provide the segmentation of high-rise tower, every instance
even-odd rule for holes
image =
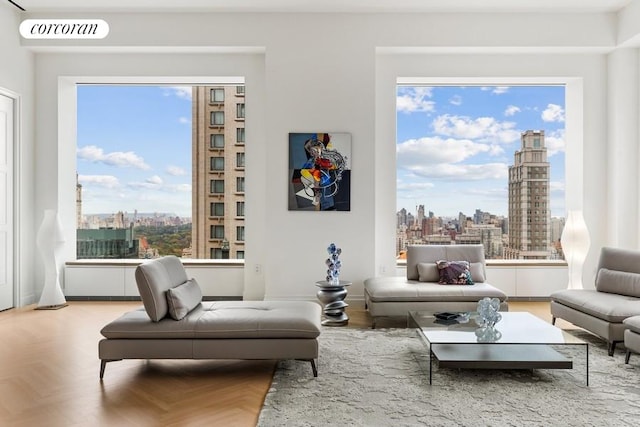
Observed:
[[[244,259],[244,226],[245,142],[245,113],[244,86],[194,86],[192,90],[192,195],[192,257],[197,258],[226,259]]]
[[[544,131],[527,130],[521,134],[521,150],[514,152],[514,164],[509,167],[509,210],[509,243],[505,253],[505,259],[548,259],[550,254],[550,222],[549,187],[550,165],[547,159],[547,153],[544,137]]]

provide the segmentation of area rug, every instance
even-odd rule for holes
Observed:
[[[608,357],[604,342],[583,331],[572,332],[589,342],[590,387],[586,387],[584,347],[563,348],[575,357],[573,370],[460,370],[435,367],[432,386],[428,382],[428,355],[422,342],[411,329],[383,329],[373,330],[324,327],[320,339],[319,377],[314,378],[308,363],[296,361],[279,362],[258,421],[259,427],[286,426],[591,426],[637,426],[640,422],[640,355],[633,355],[629,366],[624,364],[624,348],[616,350],[615,357]]]

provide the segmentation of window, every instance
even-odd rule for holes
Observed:
[[[224,216],[224,203],[222,202],[212,202],[210,205],[210,215],[213,216],[217,216],[219,217]]]
[[[243,152],[240,152],[236,153],[236,167],[239,168],[244,168],[245,166],[245,153]]]
[[[238,252],[237,250],[236,257],[238,259],[245,259],[244,252],[239,250]]]
[[[237,202],[236,205],[236,216],[240,217],[244,217],[245,213],[244,215],[245,202]]]
[[[220,193],[224,193],[224,180],[211,180],[211,193],[220,194]]]
[[[210,148],[224,148],[224,135],[222,134],[211,134],[210,137]]]
[[[239,241],[244,241],[245,239],[245,227],[243,226],[237,226],[236,229],[236,240]]]
[[[221,88],[210,89],[210,102],[213,103],[223,103],[225,99],[224,98],[224,90],[225,89]]]
[[[396,252],[399,257],[409,244],[420,244],[452,238],[458,244],[474,241],[484,244],[486,259],[513,259],[540,258],[540,250],[546,253],[541,259],[556,259],[562,256],[555,244],[560,239],[561,227],[551,226],[555,217],[558,224],[564,215],[564,139],[565,85],[516,85],[512,86],[446,85],[433,86],[404,84],[397,87],[396,122],[397,126],[396,155],[397,209]],[[535,254],[522,236],[533,236],[534,226],[540,233]]]
[[[222,225],[211,225],[210,228],[210,235],[211,239],[223,239],[224,237],[224,226]]]
[[[237,177],[236,180],[236,192],[243,193],[245,190],[245,178],[243,177]]]
[[[211,157],[210,160],[210,170],[215,171],[223,171],[224,169],[224,157]]]
[[[225,124],[225,120],[224,111],[214,111],[212,112],[211,113],[211,117],[210,122],[212,126],[222,126]]]
[[[77,84],[76,158],[79,199],[77,230],[77,258],[146,258],[157,255],[189,256],[193,258],[224,258],[237,253],[236,240],[229,242],[224,239],[224,229],[230,234],[239,222],[237,213],[245,210],[237,205],[244,202],[244,180],[237,180],[237,168],[244,168],[244,117],[237,121],[238,115],[244,116],[244,86],[239,81],[229,85],[217,84],[194,86],[115,84]],[[225,168],[235,170],[225,184]],[[226,241],[226,250],[220,246]],[[127,143],[118,145],[114,141]],[[172,147],[166,150],[159,147]]]

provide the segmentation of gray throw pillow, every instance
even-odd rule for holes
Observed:
[[[184,283],[176,287],[167,290],[166,297],[167,295],[168,310],[170,317],[175,320],[179,320],[183,318],[192,310],[199,305],[202,300],[202,292],[200,286],[194,278],[188,280]]]
[[[438,282],[439,278],[439,274],[436,263],[431,262],[427,263],[418,263],[417,266],[419,276],[418,280],[421,282]]]

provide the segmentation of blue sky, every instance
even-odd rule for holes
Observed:
[[[399,86],[397,92],[397,210],[404,208],[415,215],[416,205],[425,205],[425,212],[432,211],[437,216],[457,216],[460,211],[471,217],[477,208],[494,214],[507,216],[508,167],[513,164],[514,152],[520,148],[520,133],[527,130],[544,130],[550,168],[551,216],[564,216],[565,158],[564,148],[565,86]]]
[[[118,211],[148,213],[158,212],[191,217],[191,87],[77,85],[77,170],[80,182],[83,186],[83,214],[114,213]]]

